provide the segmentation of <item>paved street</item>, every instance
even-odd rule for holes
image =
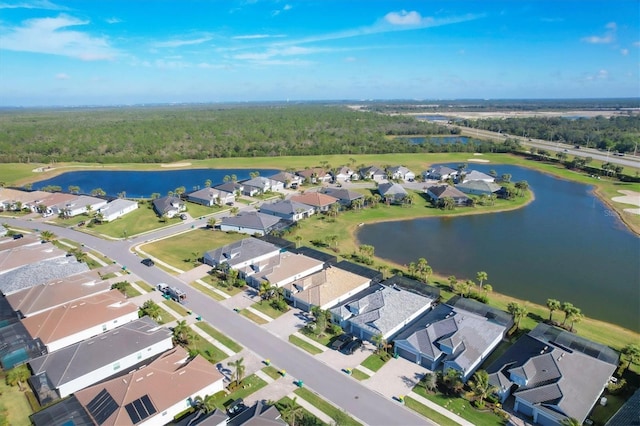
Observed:
[[[299,379],[326,399],[370,425],[413,425],[434,424],[387,397],[365,386],[317,359],[284,342],[278,337],[223,305],[203,296],[177,278],[156,267],[147,267],[139,263],[141,259],[130,251],[131,245],[191,228],[190,224],[181,224],[126,241],[108,241],[70,229],[53,226],[34,221],[15,219],[3,219],[10,225],[30,229],[50,230],[60,237],[79,242],[104,254],[151,284],[163,282],[183,290],[187,295],[186,307],[263,359],[271,359],[273,363]],[[206,220],[202,219],[200,225],[204,227]]]

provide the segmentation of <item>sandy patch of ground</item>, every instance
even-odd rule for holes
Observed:
[[[166,168],[188,167],[192,164],[188,162],[183,162],[185,163],[177,163],[165,164],[161,164],[161,167]]]
[[[634,205],[639,208],[625,209],[623,211],[630,213],[640,215],[640,193],[635,191],[625,190],[620,190],[617,192],[624,194],[623,196],[613,197],[612,201],[617,202]]]
[[[488,163],[491,161],[484,159],[473,158],[471,159],[466,160],[470,162],[483,163]]]

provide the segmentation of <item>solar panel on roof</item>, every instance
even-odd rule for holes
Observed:
[[[96,422],[100,425],[106,421],[117,409],[119,407],[113,398],[106,389],[101,390],[87,405],[87,409]]]
[[[136,424],[142,420],[136,411],[132,403],[125,405],[125,408],[133,424]]]
[[[133,401],[125,406],[125,408],[130,417],[133,424],[136,424],[141,421],[156,413],[157,411],[149,397],[148,394],[146,394],[140,398]]]

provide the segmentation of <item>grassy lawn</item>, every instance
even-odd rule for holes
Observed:
[[[213,364],[216,364],[228,357],[228,355],[217,347],[211,343],[197,335],[189,344],[189,349],[195,350]]]
[[[125,284],[123,290],[123,294],[128,298],[139,296],[142,294],[129,283],[127,281],[123,281],[127,284]]]
[[[275,367],[274,367],[270,365],[263,368],[262,371],[270,377],[275,380],[277,380],[282,377],[282,376]]]
[[[160,318],[155,322],[157,322],[161,325],[177,320],[173,316],[163,309],[162,309],[161,305],[159,305],[160,309]]]
[[[224,300],[224,297],[214,291],[208,287],[199,283],[194,281],[195,282],[190,283],[189,285],[194,288],[205,294],[215,300],[218,301]]]
[[[417,386],[412,390],[416,393],[445,408],[477,426],[500,426],[505,424],[501,418],[490,411],[479,411],[472,407],[470,402],[460,397],[453,397],[440,394],[429,394],[421,386]]]
[[[421,415],[432,420],[437,424],[441,426],[458,426],[458,423],[439,413],[433,410],[413,399],[409,397],[404,397],[404,405]]]
[[[0,404],[0,409],[5,408],[8,422],[11,426],[29,426],[31,423],[28,416],[33,413],[26,397],[25,392],[20,391],[17,386],[7,386],[4,372],[0,372],[0,395],[2,396]],[[22,385],[24,389],[28,389],[28,385],[26,383]]]
[[[215,399],[214,402],[215,406],[224,411],[228,404],[239,398],[244,398],[253,393],[266,386],[266,382],[254,374],[243,379],[239,388],[233,392],[232,392],[227,395],[222,395]]]
[[[260,325],[263,325],[268,323],[268,321],[250,311],[246,309],[244,309],[239,312],[239,314],[244,316],[254,322]]]
[[[310,403],[316,408],[323,412],[333,419],[340,413],[344,413],[346,416],[345,421],[340,423],[341,426],[356,426],[361,424],[350,417],[340,409],[334,406],[311,391],[305,388],[299,388],[294,391],[296,395]]]
[[[365,380],[370,378],[370,376],[365,373],[361,371],[356,368],[355,367],[352,371],[351,376],[357,380],[360,381]]]
[[[302,415],[302,419],[298,419],[296,424],[300,425],[311,426],[322,426],[326,424],[316,417],[304,408],[301,409]],[[282,413],[284,408],[288,406],[293,403],[292,399],[285,397],[276,402],[276,408]]]
[[[257,310],[274,319],[280,316],[286,312],[284,312],[279,310],[272,307],[269,301],[265,301],[261,302],[257,302],[250,306]]]
[[[337,334],[333,334],[327,331],[320,335],[314,333],[306,328],[303,328],[299,331],[307,337],[325,346],[329,347],[330,343],[333,338],[338,336]]]
[[[322,353],[322,350],[307,342],[294,335],[290,335],[289,338],[289,342],[295,345],[313,355],[318,355],[316,354]]]
[[[613,416],[626,401],[629,398],[622,395],[612,395],[605,392],[605,395],[607,399],[607,405],[603,406],[597,403],[588,418],[593,420],[595,426],[604,426],[611,416]]]
[[[243,347],[205,322],[197,322],[196,326],[228,348],[237,353],[241,351]]]
[[[144,281],[140,280],[135,282],[136,285],[141,288],[147,292],[155,291],[154,290],[154,288],[150,285]]]
[[[372,371],[376,372],[387,362],[383,358],[376,354],[373,354],[369,356],[360,364],[364,367]]]
[[[195,219],[222,211],[225,208],[218,206],[211,206],[211,207],[191,202],[186,202],[187,211],[191,217],[195,218]]]
[[[141,250],[179,269],[185,270],[189,270],[193,268],[195,259],[202,258],[205,252],[217,248],[246,237],[245,235],[234,233],[228,233],[206,229],[194,229],[165,239],[142,245]]]
[[[153,210],[150,204],[144,203],[140,203],[139,208],[111,222],[106,222],[101,224],[97,224],[91,228],[83,227],[81,229],[88,233],[105,235],[114,238],[124,238],[154,230],[180,222],[179,218],[168,219],[167,222],[162,222]]]
[[[208,275],[204,277],[203,276],[202,281],[231,296],[233,296],[243,291],[243,287],[239,287],[229,286],[223,285],[217,277],[210,275]]]
[[[181,304],[176,302],[172,300],[164,300],[162,303],[166,305],[170,309],[175,312],[179,314],[182,317],[186,316],[189,314],[188,310],[181,305]]]

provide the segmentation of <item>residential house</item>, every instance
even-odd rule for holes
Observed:
[[[242,182],[244,188],[242,192],[244,195],[253,196],[267,192],[273,192],[282,191],[284,188],[284,183],[279,181],[264,177],[260,176],[253,178]]]
[[[160,198],[154,199],[152,203],[153,204],[153,208],[157,215],[161,217],[173,218],[174,217],[182,212],[186,211],[186,206],[185,202],[178,197],[174,196],[166,196]]]
[[[447,184],[442,185],[436,185],[428,187],[425,191],[427,195],[433,202],[437,204],[441,200],[447,198],[451,198],[455,203],[455,204],[460,206],[469,204],[470,199],[467,195],[454,187]]]
[[[45,197],[38,201],[37,209],[42,209],[41,213],[45,216],[49,216],[55,214],[60,214],[60,206],[64,207],[68,203],[69,203],[78,198],[78,195],[73,194],[61,193],[50,193]]]
[[[126,214],[136,210],[139,206],[137,201],[118,198],[107,203],[107,205],[98,209],[97,212],[100,216],[102,222],[110,222],[125,215]]]
[[[406,326],[431,307],[434,299],[405,290],[397,286],[391,287],[378,284],[359,293],[330,309],[333,322],[340,324],[343,329],[364,340],[372,340],[373,336],[381,334],[386,340],[390,340]]]
[[[94,423],[103,426],[149,426],[162,425],[172,422],[175,416],[194,406],[197,396],[213,395],[223,390],[223,377],[214,365],[199,355],[191,358],[184,348],[178,346],[163,354],[148,365],[123,376],[97,384],[76,392],[74,396],[85,409]]]
[[[490,195],[496,193],[500,191],[502,187],[494,182],[488,182],[481,180],[472,180],[464,183],[460,183],[455,185],[457,189],[466,194],[477,195]]]
[[[256,261],[242,268],[238,268],[241,276],[246,279],[248,284],[257,288],[264,282],[269,282],[271,286],[281,287],[301,278],[321,270],[325,266],[323,262],[304,255],[288,252],[280,252],[278,256],[269,257],[260,261]]]
[[[465,183],[471,181],[475,181],[494,182],[495,178],[487,174],[475,170],[471,170],[463,173],[459,176],[457,183]]]
[[[235,197],[234,193],[221,190],[217,188],[206,187],[186,195],[188,201],[206,206],[222,205],[235,202]]]
[[[57,204],[50,207],[51,212],[56,215],[63,214],[67,217],[73,217],[92,211],[94,212],[107,205],[107,200],[95,197],[82,195],[73,195],[72,199]]]
[[[619,359],[617,353],[610,348],[569,332],[540,322],[535,329],[523,336],[501,356],[487,368],[491,384],[497,386],[500,399],[503,403],[511,394],[514,398],[514,411],[529,417],[535,424],[560,426],[566,418],[575,418],[580,424],[584,422],[594,405],[598,402],[610,378],[617,368]]]
[[[461,305],[441,304],[424,314],[398,335],[394,341],[394,353],[433,371],[442,366],[445,371],[451,368],[461,373],[462,380],[466,381],[502,340],[505,334],[513,324],[512,317],[504,312],[471,299],[458,299]]]
[[[334,172],[333,179],[334,182],[343,182],[353,180],[357,180],[358,176],[352,169],[346,166],[342,166]]]
[[[243,212],[235,216],[229,216],[223,218],[220,224],[220,229],[223,231],[230,231],[252,235],[265,235],[272,231],[279,223],[281,219],[279,217],[258,212]]]
[[[336,305],[369,287],[371,279],[353,273],[334,266],[329,266],[327,268],[305,277],[294,281],[285,286],[285,297],[292,301],[293,306],[309,312],[313,306],[317,306],[324,310]]]
[[[173,348],[172,333],[168,328],[160,326],[149,317],[145,316],[102,334],[30,360],[28,363],[33,375],[28,381],[41,405],[45,405],[119,373],[124,372],[164,352]]]
[[[604,426],[637,426],[640,422],[638,407],[640,407],[640,389],[637,389],[634,393],[618,410],[607,422]]]
[[[275,245],[256,238],[249,237],[226,245],[217,249],[206,252],[203,257],[204,263],[213,267],[218,267],[225,265],[233,269],[239,270],[248,266],[279,255],[281,248]]]
[[[295,222],[309,217],[315,213],[314,207],[291,200],[283,200],[272,203],[265,203],[260,206],[260,212],[278,217]]]
[[[380,183],[377,189],[379,194],[387,203],[394,204],[400,204],[404,201],[408,194],[402,185],[394,183]]]
[[[117,290],[110,290],[109,292],[93,295],[22,319],[22,323],[34,339],[40,338],[50,352],[60,349],[125,324],[138,318],[138,308],[134,303],[130,302]]]
[[[332,180],[332,176],[328,172],[322,168],[317,167],[315,168],[309,168],[302,170],[296,172],[296,174],[302,178],[306,183],[316,184],[325,182],[329,182]]]
[[[332,205],[338,203],[339,200],[337,198],[324,194],[317,192],[308,192],[303,194],[294,196],[291,197],[291,200],[313,207],[316,212],[328,212],[331,208]]]
[[[32,259],[35,259],[40,256],[39,254],[27,253],[23,252],[26,256],[21,260],[25,260],[24,265],[13,269],[9,271],[0,272],[0,292],[5,295],[47,282],[51,280],[58,279],[88,271],[89,269],[86,263],[77,261],[75,257],[71,256],[59,256],[52,253],[50,258],[30,263]]]
[[[13,248],[9,248],[9,243],[6,249],[1,249],[4,244],[0,245],[0,275],[22,267],[35,263],[52,259],[65,258],[66,252],[58,248],[50,242],[46,243],[41,243],[40,239],[32,238],[22,238],[18,240],[24,240],[24,243],[20,242],[12,244]],[[5,291],[0,285],[0,291]]]
[[[234,194],[236,197],[240,195],[244,191],[244,187],[243,183],[230,181],[219,185],[217,185],[213,188],[215,188],[222,191]]]
[[[364,203],[364,194],[344,188],[338,188],[326,187],[328,188],[323,188],[321,192],[332,197],[336,198],[343,207],[352,207],[354,200],[362,200]]]
[[[272,180],[277,181],[282,183],[284,188],[289,188],[293,186],[297,186],[302,184],[305,180],[301,176],[288,172],[284,171],[268,177]]]
[[[423,176],[425,179],[429,179],[441,181],[451,179],[449,178],[454,178],[458,175],[458,171],[446,166],[439,165],[432,168],[425,172],[423,172]]]
[[[359,175],[364,179],[372,180],[376,182],[382,182],[386,181],[387,177],[386,172],[382,169],[378,167],[374,166],[370,166],[368,167],[364,167],[359,170]]]
[[[6,296],[7,301],[15,312],[22,318],[32,316],[56,307],[93,295],[107,292],[111,290],[111,284],[107,281],[101,279],[96,271],[91,270],[86,272],[50,281],[14,292]]]
[[[289,424],[282,419],[281,415],[275,405],[267,405],[261,401],[257,401],[253,405],[234,417],[226,421],[226,426],[285,426]]]
[[[44,343],[38,338],[33,338],[30,333],[20,321],[0,326],[0,367],[6,371],[14,367],[25,363],[30,359],[43,355],[47,353],[47,349]]]
[[[26,191],[8,188],[0,188],[0,210],[5,210],[28,209],[33,212],[37,212],[37,208],[41,200],[50,195],[50,193],[42,191]]]
[[[405,182],[411,182],[415,180],[415,174],[405,166],[395,166],[393,167],[389,167],[386,171],[388,176],[393,180],[401,180]]]

